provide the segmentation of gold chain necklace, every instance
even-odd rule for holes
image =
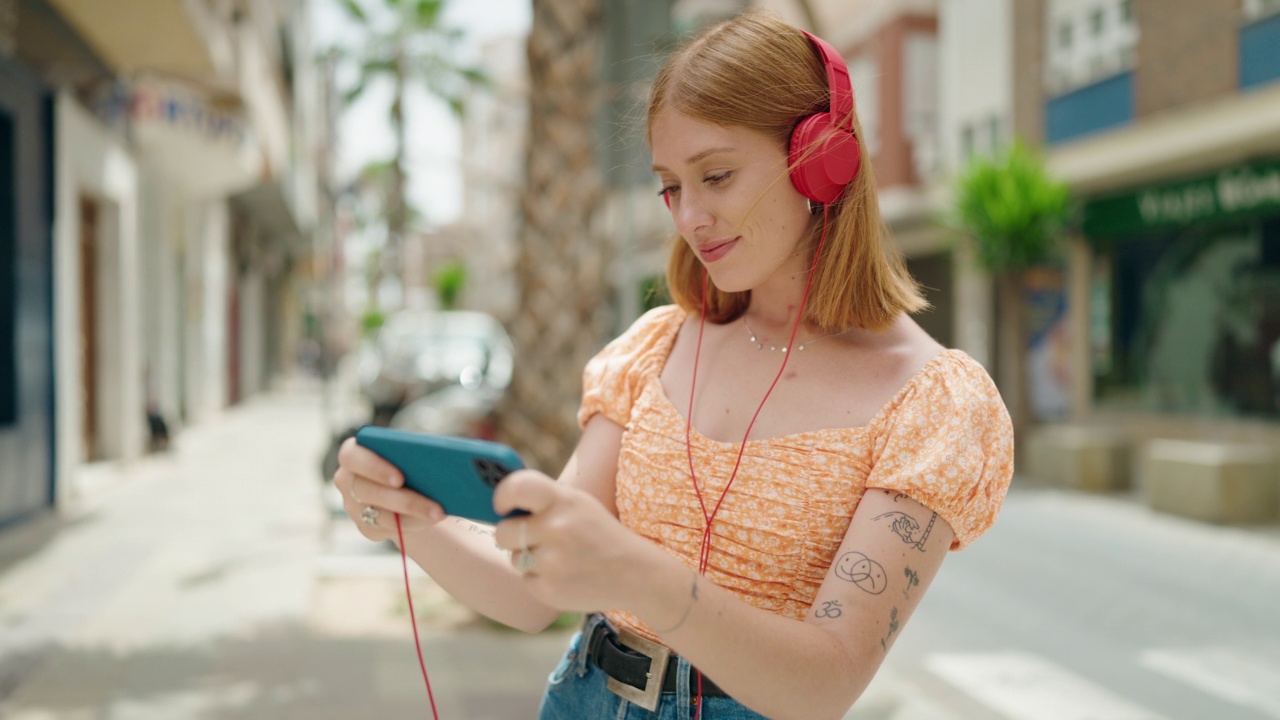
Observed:
[[[781,350],[784,354],[788,349],[786,345],[779,346],[774,344],[768,344],[758,340],[758,336],[750,326],[745,315],[742,318],[744,325],[748,331],[750,336],[750,341],[755,344],[757,350],[762,350],[766,348],[772,351]],[[850,328],[834,332],[805,341],[796,345],[797,351],[803,351],[806,346],[817,342],[823,339],[846,333]]]

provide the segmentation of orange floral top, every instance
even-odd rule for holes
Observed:
[[[734,484],[715,518],[707,578],[754,606],[798,620],[805,616],[842,541],[863,493],[870,487],[902,492],[938,513],[956,532],[952,550],[964,548],[993,524],[1012,479],[1013,432],[1005,406],[984,368],[960,350],[945,350],[930,361],[863,427],[812,430],[788,436],[748,441]],[[622,523],[697,568],[704,521],[688,471],[685,418],[666,396],[659,377],[686,314],[675,305],[650,310],[588,363],[584,372],[584,396],[577,418],[582,426],[598,412],[625,428],[616,475],[616,504]],[[692,430],[692,454],[705,497],[718,498],[731,473],[739,445],[708,439]],[[613,622],[657,641],[656,635],[631,614],[617,610],[606,613]]]

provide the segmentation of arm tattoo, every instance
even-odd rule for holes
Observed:
[[[692,609],[698,598],[698,583],[700,576],[697,572],[693,572],[693,580],[690,589],[690,600],[679,620],[672,627],[661,630],[653,629],[655,633],[660,635],[673,632],[682,626],[688,618]]]
[[[832,619],[840,617],[842,613],[841,604],[838,600],[832,600],[822,602],[822,608],[815,613],[815,618]]]
[[[835,566],[835,575],[844,580],[851,582],[860,589],[873,595],[882,593],[887,585],[887,577],[883,566],[859,552],[848,552],[839,558]]]
[[[898,610],[895,606],[891,611],[891,617],[888,631],[885,637],[881,641],[882,648],[886,653],[888,643],[897,632],[899,629]]]
[[[876,516],[873,520],[879,520],[892,516],[891,528],[893,532],[901,537],[903,541],[922,551],[937,517],[936,513],[932,514],[928,524],[921,534],[919,523],[907,513],[899,511],[893,511]]]
[[[496,533],[494,528],[484,525],[462,518],[454,518],[456,523],[464,526],[470,533],[487,536],[494,539],[496,548]]]
[[[903,592],[904,598],[908,597],[908,592],[911,588],[919,585],[919,577],[917,572],[906,566],[904,575],[907,579],[907,586]]]

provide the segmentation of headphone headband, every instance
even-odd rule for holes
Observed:
[[[828,82],[829,110],[812,114],[799,120],[791,135],[789,143],[789,159],[792,183],[804,197],[824,205],[835,202],[858,173],[861,161],[861,149],[854,133],[854,100],[851,80],[844,60],[832,45],[810,33],[802,30],[818,53],[825,69]]]
[[[842,121],[841,128],[853,133],[853,123],[854,101],[850,76],[845,62],[837,50],[826,41],[805,30],[801,30],[808,38],[819,53],[827,75],[830,97],[830,113],[834,119]]]

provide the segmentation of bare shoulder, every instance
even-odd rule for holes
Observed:
[[[903,314],[887,329],[876,334],[862,337],[855,359],[862,367],[871,372],[880,386],[891,394],[906,383],[947,349],[935,340],[907,315]]]

